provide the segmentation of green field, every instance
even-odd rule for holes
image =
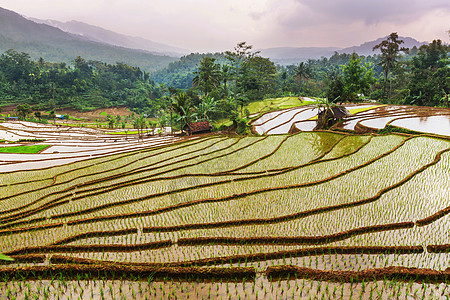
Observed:
[[[28,146],[16,146],[4,147],[0,147],[0,153],[16,153],[23,154],[30,153],[38,153],[43,150],[50,146],[48,145],[32,145]]]
[[[99,158],[41,170],[0,174],[0,225],[0,251],[16,259],[17,263],[8,263],[0,269],[1,284],[0,294],[21,298],[25,295],[43,297],[46,290],[52,298],[70,295],[75,298],[98,297],[173,298],[190,296],[196,298],[339,298],[438,298],[450,292],[450,237],[449,233],[450,191],[450,140],[429,136],[401,135],[356,135],[326,132],[303,132],[298,134],[259,137],[211,136],[160,147]],[[32,287],[25,288],[32,279]]]
[[[315,102],[311,101],[303,101],[298,98],[300,97],[284,97],[280,98],[268,99],[252,102],[243,108],[249,110],[250,114],[256,114],[279,110],[306,105],[315,104]]]

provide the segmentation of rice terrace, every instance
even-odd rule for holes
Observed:
[[[289,299],[293,298],[360,299],[446,299],[450,293],[450,157],[449,110],[365,103],[345,106],[355,113],[335,128],[313,131],[308,125],[316,113],[312,105],[256,114],[250,124],[255,134],[243,136],[224,132],[180,137],[164,134],[138,139],[137,135],[112,135],[106,130],[40,124],[18,121],[0,122],[1,138],[19,141],[14,145],[4,144],[1,149],[45,145],[31,154],[0,152],[0,251],[15,260],[2,262],[0,292],[2,299],[51,298],[87,299],[158,298]],[[439,132],[421,132],[414,122],[434,122],[440,120]],[[389,132],[378,131],[388,124],[408,123],[411,128],[391,126]]]

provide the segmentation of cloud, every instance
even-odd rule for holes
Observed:
[[[395,32],[429,41],[435,38],[439,38],[449,41],[445,30],[450,30],[450,0],[169,0],[64,0],[2,0],[0,5],[28,16],[45,19],[54,19],[62,21],[77,20],[129,35],[144,37],[155,41],[191,49],[193,51],[222,51],[232,49],[237,42],[246,41],[258,48],[282,46],[351,46]]]
[[[272,27],[267,27],[264,36],[260,36],[258,41],[270,40],[279,46],[338,46],[343,47],[352,46],[396,32],[402,35],[430,41],[437,38],[448,40],[445,30],[450,29],[450,3],[446,0],[431,0],[427,1],[409,0],[304,0],[273,0],[269,10],[270,14],[266,15],[264,22],[270,23]]]
[[[359,20],[364,21],[367,25],[371,25],[386,21],[401,24],[408,22],[413,22],[415,18],[418,18],[427,14],[431,11],[439,9],[443,9],[450,12],[450,3],[446,0],[357,0],[296,0],[294,1],[308,8],[316,13],[337,21],[342,20],[348,21]]]

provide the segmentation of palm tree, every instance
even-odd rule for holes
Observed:
[[[294,78],[298,81],[300,90],[300,94],[303,86],[303,80],[310,78],[311,78],[312,74],[312,70],[305,62],[301,62],[295,69],[295,71]]]
[[[172,99],[172,101],[169,107],[172,111],[179,115],[181,117],[177,120],[181,121],[180,125],[182,129],[183,127],[189,120],[189,114],[191,106],[191,100],[189,96],[188,96],[186,92],[178,92]]]
[[[227,84],[228,80],[230,77],[230,66],[223,64],[225,65],[222,65],[221,73],[221,77],[223,84],[223,88],[225,96],[228,95]]]
[[[139,139],[143,139],[143,129],[146,128],[147,123],[145,118],[142,114],[138,116],[140,117],[135,118],[133,122],[133,125],[136,130],[137,128],[138,133],[138,137]]]
[[[198,75],[193,78],[193,85],[198,86],[201,91],[207,96],[209,92],[216,88],[220,85],[221,73],[220,69],[220,65],[216,64],[214,58],[208,57],[204,57],[200,64],[198,71],[194,72],[194,74]]]

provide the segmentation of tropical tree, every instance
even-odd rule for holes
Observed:
[[[114,128],[115,123],[115,119],[114,116],[112,116],[108,114],[107,116],[107,120],[109,128],[112,128],[110,129]]]
[[[294,77],[297,81],[299,85],[300,91],[301,93],[303,86],[304,79],[305,80],[311,78],[312,74],[312,70],[310,66],[304,62],[301,62],[297,67],[296,65]]]
[[[396,67],[398,62],[399,56],[399,52],[409,52],[409,48],[401,47],[400,46],[404,41],[398,39],[398,35],[395,31],[394,33],[392,33],[384,40],[379,44],[375,45],[372,50],[378,49],[381,51],[380,60],[378,64],[383,67],[384,79],[383,94],[386,95],[386,91],[388,75],[391,69]]]
[[[143,114],[141,114],[141,115],[133,120],[133,125],[136,130],[137,128],[139,139],[143,139],[143,131],[145,127],[146,129],[147,124],[146,120]]]
[[[253,52],[252,54],[251,49],[254,47],[251,45],[247,45],[246,42],[239,42],[235,48],[234,46],[234,52],[230,51],[226,51],[225,53],[225,57],[229,60],[234,70],[234,78],[235,82],[234,91],[234,95],[237,95],[238,91],[238,83],[240,75],[240,68],[242,63],[247,59],[255,55],[260,52]]]
[[[207,97],[203,99],[203,101],[196,107],[196,111],[192,114],[192,117],[195,117],[197,121],[210,121],[209,113],[210,114],[215,113],[217,109],[216,110],[217,104],[213,97]]]
[[[230,66],[229,66],[225,64],[221,66],[221,79],[223,83],[223,87],[224,95],[226,96],[228,95],[227,84],[228,80],[230,77]]]
[[[351,58],[348,64],[342,67],[343,71],[344,95],[345,98],[351,101],[358,99],[358,94],[366,94],[369,90],[372,84],[375,83],[375,79],[373,76],[373,68],[367,63],[363,64],[361,60],[356,53],[353,53]]]
[[[258,55],[253,55],[255,56],[250,57],[242,64],[241,93],[246,95],[250,100],[256,100],[261,99],[275,90],[276,81],[275,79],[277,71],[275,64],[267,58],[262,57]]]
[[[188,122],[189,122],[191,103],[191,99],[187,94],[186,92],[178,92],[177,94],[173,96],[172,101],[170,105],[170,109],[175,112],[179,116],[178,121],[180,121],[180,124],[181,128]]]
[[[30,108],[29,104],[24,104],[22,105],[18,105],[16,109],[19,117],[20,119],[25,120],[30,112],[31,112],[31,108]]]
[[[214,58],[208,57],[204,57],[199,66],[197,71],[193,73],[197,75],[193,79],[193,85],[198,87],[203,93],[206,97],[213,89],[216,89],[220,84],[221,76],[220,65],[216,64]]]
[[[450,47],[443,44],[441,40],[434,40],[431,44],[422,46],[416,56],[412,59],[411,74],[408,85],[409,93],[405,100],[407,104],[424,105],[438,105],[442,103],[441,99],[450,93],[450,72],[448,54],[450,51]]]

